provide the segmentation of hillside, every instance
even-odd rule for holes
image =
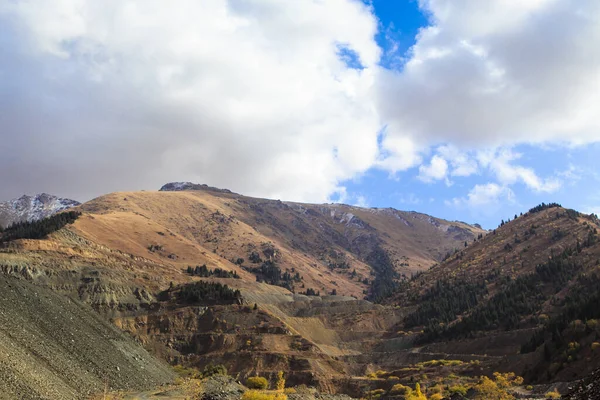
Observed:
[[[512,221],[505,223],[491,233],[452,255],[447,260],[415,278],[388,300],[388,304],[399,304],[410,311],[396,329],[404,331],[424,331],[416,336],[416,342],[429,349],[460,348],[500,355],[521,354],[504,360],[506,365],[521,373],[531,381],[568,381],[599,366],[600,358],[594,354],[599,332],[595,319],[600,317],[600,284],[600,242],[598,238],[599,222],[595,216],[589,216],[554,205],[535,208]]]
[[[94,243],[173,267],[175,271],[169,279],[180,280],[179,272],[189,266],[205,265],[236,272],[245,280],[261,279],[303,293],[309,288],[322,293],[334,293],[362,298],[367,294],[372,298],[378,297],[389,288],[379,286],[386,274],[398,278],[426,269],[438,261],[449,251],[461,246],[484,231],[462,223],[451,223],[422,214],[386,209],[365,209],[343,205],[312,205],[251,198],[211,188],[205,190],[120,193],[110,194],[91,201],[80,207],[84,214],[74,225],[73,231]]]
[[[88,306],[62,296],[50,290],[19,279],[0,276],[0,388],[0,398],[19,399],[83,399],[94,393],[102,392],[106,386],[109,390],[122,389],[146,389],[171,381],[174,377],[168,366],[152,357],[142,347],[99,316]]]

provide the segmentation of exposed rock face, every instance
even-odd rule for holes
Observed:
[[[4,202],[0,202],[0,227],[6,227],[18,222],[41,220],[66,209],[80,205],[80,203],[74,200],[57,197],[46,193],[42,193],[34,196],[30,196],[24,195],[19,198]]]

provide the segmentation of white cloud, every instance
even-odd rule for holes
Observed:
[[[376,80],[380,114],[386,122],[389,140],[413,141],[418,148],[447,142],[459,148],[481,149],[512,146],[524,143],[554,143],[574,145],[600,141],[600,120],[596,117],[600,105],[600,27],[600,2],[593,0],[540,0],[530,1],[508,0],[420,0],[420,6],[430,15],[431,26],[422,29],[402,71],[383,71]],[[537,181],[526,169],[515,172],[519,180],[540,191],[554,190],[554,183]],[[472,168],[457,170],[458,174],[472,174]]]
[[[519,156],[507,150],[523,143],[573,145],[600,141],[600,45],[600,2],[593,0],[420,0],[420,4],[430,17],[431,25],[421,30],[401,69],[387,70],[378,65],[382,52],[375,40],[378,23],[371,6],[360,0],[297,1],[261,0],[176,0],[168,4],[159,0],[59,0],[51,3],[34,0],[0,3],[0,129],[5,157],[0,158],[0,199],[26,192],[49,191],[82,199],[113,190],[154,188],[170,180],[191,180],[229,188],[246,194],[302,201],[323,201],[348,198],[341,181],[358,177],[371,168],[385,169],[392,175],[418,167],[420,179],[427,182],[491,173],[497,182],[477,186],[463,199],[511,199],[510,185],[521,184],[536,192],[555,192],[569,176],[540,177],[533,168],[517,164]],[[396,62],[393,49],[382,57]]]
[[[448,171],[448,164],[445,159],[437,155],[434,155],[431,160],[429,165],[421,165],[419,168],[419,179],[425,182],[431,182],[441,180],[446,178]]]
[[[511,162],[522,157],[520,153],[515,153],[507,149],[503,149],[499,151],[483,151],[478,154],[479,161],[482,166],[487,167],[494,173],[499,182],[505,185],[511,185],[520,182],[524,184],[529,188],[536,192],[543,192],[550,193],[559,189],[562,185],[562,181],[555,177],[543,179],[536,174],[533,169],[513,164]]]
[[[466,177],[478,173],[479,168],[476,160],[465,152],[461,152],[457,147],[451,145],[439,146],[437,152],[452,165],[452,170],[449,175],[459,177]]]
[[[477,208],[480,208],[484,206],[495,205],[501,202],[514,202],[515,200],[513,191],[510,188],[493,183],[486,183],[488,184],[475,185],[465,198],[455,198],[450,201],[446,201],[446,205],[449,205],[461,207],[465,206]]]
[[[372,100],[372,87],[381,50],[376,43],[377,21],[370,7],[357,0],[300,1],[258,0],[177,0],[168,4],[159,0],[106,1],[64,0],[50,3],[39,0],[0,3],[0,93],[0,107],[6,117],[0,121],[4,150],[17,156],[0,159],[1,195],[47,190],[83,199],[117,189],[154,188],[169,180],[191,180],[229,188],[246,194],[307,201],[325,201],[343,190],[339,182],[359,175],[375,164],[378,157],[377,135],[382,127]],[[349,68],[338,50],[342,47],[356,55],[364,69]]]
[[[356,196],[356,201],[354,204],[355,206],[364,208],[368,208],[369,206],[368,200],[367,200],[365,196],[361,195],[357,195],[359,196]]]

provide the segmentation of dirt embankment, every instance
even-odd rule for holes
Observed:
[[[173,373],[166,364],[155,359],[129,337],[123,334],[89,307],[45,288],[15,278],[0,276],[0,399],[73,399],[88,398],[91,393],[101,392],[106,388],[113,389],[142,390],[169,382],[173,379]]]

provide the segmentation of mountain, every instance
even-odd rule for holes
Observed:
[[[417,332],[416,341],[426,351],[468,351],[474,354],[482,352],[503,357],[500,365],[522,374],[530,382],[569,381],[600,366],[600,358],[595,355],[600,329],[596,321],[600,316],[600,241],[598,237],[600,222],[595,215],[585,215],[555,204],[543,204],[505,223],[487,235],[475,241],[409,282],[385,302],[402,306],[409,312],[396,328],[402,332]]]
[[[266,281],[298,292],[313,289],[322,293],[335,293],[362,298],[366,295],[372,298],[380,296],[392,282],[386,274],[398,279],[426,269],[440,260],[448,252],[460,247],[485,231],[463,223],[445,221],[424,214],[387,209],[368,209],[338,204],[314,205],[253,198],[202,185],[173,183],[165,185],[159,192],[114,193],[93,200],[80,207],[85,215],[75,225],[75,229],[84,236],[104,245],[182,269],[203,265],[238,272],[243,279]]]
[[[32,196],[24,195],[17,199],[10,200],[5,202],[0,202],[0,227],[6,227],[18,222],[39,220],[50,216],[64,210],[80,205],[77,201],[58,197],[45,193]]]
[[[600,251],[598,219],[554,204],[543,204],[489,232],[461,222],[450,222],[419,213],[385,209],[370,209],[338,204],[308,204],[253,198],[203,185],[171,183],[160,191],[111,193],[44,220],[5,230],[0,236],[0,272],[11,279],[18,279],[81,301],[141,343],[148,351],[170,363],[201,369],[211,364],[222,364],[241,380],[258,374],[272,380],[283,370],[290,386],[305,384],[329,393],[342,392],[358,397],[387,393],[420,383],[428,395],[483,390],[490,384],[479,376],[511,371],[523,376],[539,395],[556,388],[565,393],[570,382],[599,369]],[[498,375],[496,385],[505,386],[509,375]]]
[[[345,386],[348,377],[365,375],[378,357],[370,353],[401,319],[401,312],[363,299],[379,300],[402,281],[438,262],[447,254],[486,231],[460,222],[450,222],[423,214],[389,209],[368,209],[337,204],[314,205],[253,198],[202,186],[194,190],[112,193],[87,202],[67,212],[2,233],[0,242],[0,272],[12,278],[22,279],[82,301],[134,337],[153,353],[172,363],[201,368],[210,363],[224,363],[233,375],[272,374],[284,369],[290,383],[315,385],[331,392]],[[233,301],[202,297],[209,293],[230,299],[228,290],[218,286],[196,287],[197,282],[226,285],[241,294]],[[353,384],[346,391],[359,394],[360,389]]]

